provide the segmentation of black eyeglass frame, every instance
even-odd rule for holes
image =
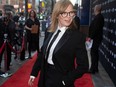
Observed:
[[[71,11],[69,12],[64,12],[60,13],[62,17],[68,17],[66,16],[74,17],[75,15],[75,11]]]

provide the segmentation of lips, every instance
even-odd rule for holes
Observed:
[[[67,19],[64,21],[69,23],[73,20],[72,19],[68,19],[67,21]]]

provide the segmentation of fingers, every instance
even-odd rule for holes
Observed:
[[[32,87],[33,86],[34,78],[30,78],[28,82],[28,85]]]

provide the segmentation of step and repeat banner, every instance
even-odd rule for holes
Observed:
[[[116,87],[116,0],[91,0],[90,2],[91,6],[90,4],[91,8],[91,21],[93,17],[93,7],[97,4],[101,4],[103,9],[102,8],[102,13],[104,17],[105,24],[103,28],[103,40],[100,47],[100,60],[103,66],[108,73],[110,77],[115,85]]]

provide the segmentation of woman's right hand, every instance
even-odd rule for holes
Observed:
[[[34,82],[35,77],[31,77],[31,75],[28,82],[28,85],[32,87]]]

